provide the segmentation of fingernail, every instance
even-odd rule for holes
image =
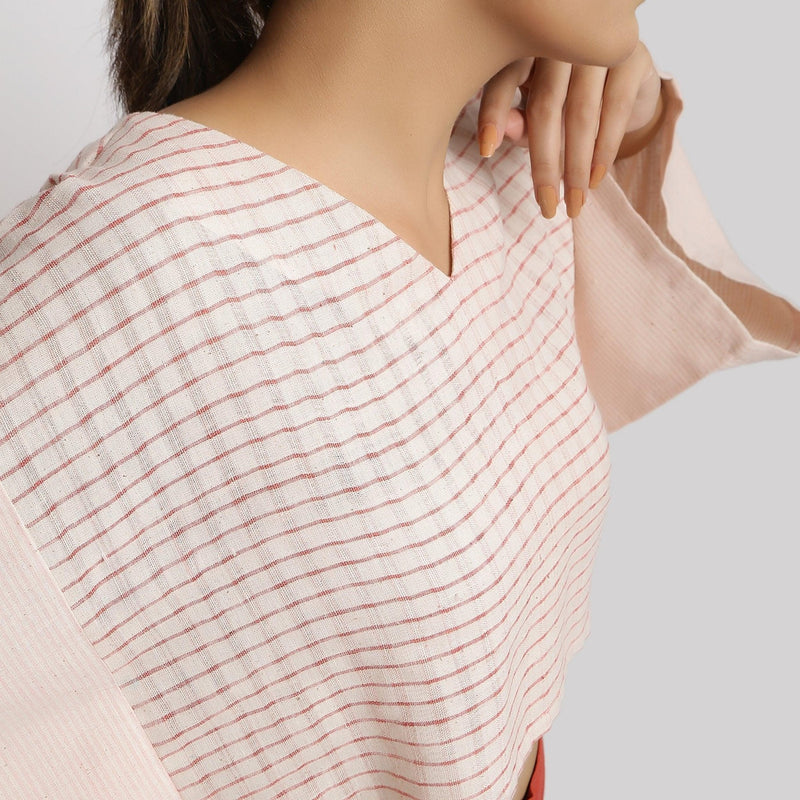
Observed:
[[[482,157],[490,157],[493,153],[497,145],[497,127],[492,123],[486,123],[481,129],[479,133],[480,153]]]
[[[552,185],[548,185],[539,187],[539,194],[538,201],[544,216],[549,219],[555,216],[558,203],[558,196],[555,189]]]
[[[575,187],[571,187],[566,194],[566,199],[567,213],[569,217],[574,218],[579,214],[584,202],[584,191]]]
[[[601,164],[596,164],[593,168],[591,172],[590,180],[589,185],[590,188],[596,188],[604,176],[606,172],[606,167]]]

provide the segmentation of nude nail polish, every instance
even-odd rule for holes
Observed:
[[[481,129],[479,134],[480,150],[481,157],[490,157],[493,153],[497,145],[497,127],[492,123],[486,123]]]
[[[592,168],[589,184],[589,188],[596,188],[604,176],[606,172],[606,167],[601,164],[597,164]]]
[[[538,197],[538,201],[544,216],[549,219],[555,216],[558,203],[558,196],[555,189],[552,185],[548,185],[539,187]]]
[[[571,187],[567,192],[566,197],[567,215],[572,218],[577,217],[584,203],[584,191],[576,187]]]

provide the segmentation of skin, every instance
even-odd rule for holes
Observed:
[[[662,105],[659,80],[647,49],[639,41],[635,12],[640,0],[333,0],[276,0],[262,35],[250,55],[228,78],[205,92],[162,109],[223,132],[301,170],[368,211],[445,273],[450,274],[450,212],[442,180],[451,130],[462,106],[484,86],[478,124],[480,131],[490,122],[513,142],[530,149],[534,184],[540,200],[543,186],[557,187],[563,174],[566,189],[588,190],[591,166],[612,164],[616,157],[630,155],[646,144],[659,123]],[[535,741],[516,779],[513,798],[523,799],[539,748]],[[513,107],[517,86],[528,99],[524,112]],[[544,216],[553,217],[553,205],[542,201]],[[581,208],[568,202],[568,214],[575,217]]]
[[[491,156],[496,141],[506,135],[512,142],[530,149],[533,181],[544,217],[554,217],[558,183],[563,175],[568,216],[577,217],[585,201],[588,188],[596,188],[616,158],[630,156],[646,145],[658,129],[664,108],[660,77],[645,46],[639,41],[633,52],[620,64],[609,69],[594,65],[577,65],[546,58],[526,58],[510,64],[488,82],[482,94],[479,125],[482,155]],[[523,96],[522,110],[512,105],[515,91],[519,87]]]
[[[524,147],[534,127],[541,135],[531,141],[534,186],[559,185],[561,108],[566,108],[566,178],[568,186],[587,187],[593,156],[587,143],[597,128],[596,111],[602,79],[617,73],[616,93],[625,99],[608,105],[599,132],[633,130],[658,117],[659,87],[647,49],[639,43],[635,12],[640,0],[386,0],[277,0],[258,43],[242,65],[214,88],[161,110],[213,127],[278,158],[326,184],[373,215],[445,273],[450,274],[450,214],[442,177],[450,132],[461,107],[486,84],[479,127],[491,119]],[[512,108],[513,88],[529,76],[534,67],[526,119]],[[599,154],[611,164],[616,134],[605,138]]]

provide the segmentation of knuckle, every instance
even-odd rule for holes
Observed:
[[[498,121],[502,119],[501,107],[496,103],[494,104],[489,104],[479,113],[477,126],[479,131],[484,125],[491,123],[497,125]]]
[[[531,168],[534,173],[539,172],[555,172],[556,164],[553,160],[544,158],[531,158]]]
[[[597,109],[593,106],[586,102],[577,101],[569,102],[566,108],[566,118],[568,122],[588,127],[595,124],[598,116]]]
[[[603,107],[605,112],[621,116],[627,114],[632,107],[632,100],[620,95],[614,95],[603,100]]]
[[[527,106],[527,111],[531,118],[538,120],[545,119],[556,116],[560,117],[563,104],[557,94],[552,91],[543,91],[537,93],[535,97],[530,97]]]
[[[533,180],[536,185],[557,185],[559,180],[558,173],[556,169],[556,165],[550,161],[540,161],[531,163],[531,172]]]
[[[564,179],[566,185],[572,187],[576,187],[585,189],[588,188],[589,178],[589,174],[588,169],[580,169],[574,168],[565,170]]]

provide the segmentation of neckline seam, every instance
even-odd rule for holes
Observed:
[[[385,238],[405,249],[413,261],[421,262],[428,273],[435,271],[447,284],[453,283],[464,269],[458,258],[465,235],[456,229],[461,224],[457,220],[465,209],[455,201],[464,187],[470,184],[474,177],[461,165],[453,147],[449,145],[443,173],[443,186],[448,198],[451,245],[450,250],[450,275],[446,273],[427,258],[387,225],[366,209],[340,193],[334,188],[311,175],[271,154],[220,130],[182,116],[163,111],[144,110],[129,113],[119,121],[124,125],[126,120],[138,117],[145,120],[154,120],[161,118],[171,121],[171,125],[163,127],[183,126],[186,130],[212,136],[253,155],[253,161],[266,160],[277,167],[276,172],[298,174],[314,189],[336,200],[339,205],[344,204],[357,210],[358,215],[372,223],[371,227],[383,232]],[[460,179],[451,173],[454,169],[459,171]],[[450,143],[457,134],[451,133]],[[463,119],[463,110],[458,119]],[[462,142],[458,149],[464,149]]]

